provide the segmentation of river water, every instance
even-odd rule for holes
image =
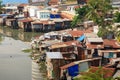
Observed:
[[[29,56],[31,54],[29,53],[25,53],[21,51],[24,49],[29,49],[30,47],[29,40],[30,42],[32,37],[40,35],[40,33],[25,33],[19,30],[15,30],[8,28],[0,27],[0,34],[2,41],[0,39],[0,80],[39,80],[43,80],[38,78],[41,77],[43,77],[37,73],[35,73],[38,77],[37,76],[38,79],[32,79],[33,76],[32,71],[32,65],[34,64]],[[36,66],[34,65],[35,67],[36,69]]]

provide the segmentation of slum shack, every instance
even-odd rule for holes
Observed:
[[[1,26],[5,26],[5,20],[7,16],[7,14],[0,14],[0,24]]]
[[[55,23],[52,21],[41,21],[43,24],[43,31],[46,32],[54,31],[55,29],[54,25],[55,27]]]
[[[66,29],[71,28],[71,24],[72,20],[68,19],[63,19],[63,21],[64,27],[62,28]]]
[[[63,79],[64,78],[66,77],[67,79],[64,79],[66,80],[68,80],[68,79],[71,80],[78,75],[79,75],[80,72],[84,72],[88,70],[90,67],[90,66],[94,66],[93,63],[94,62],[95,64],[94,60],[100,60],[98,67],[99,66],[101,65],[101,57],[98,57],[98,58],[84,59],[86,60],[75,61],[60,67],[61,71],[60,72],[60,78],[62,79],[65,80]]]
[[[18,29],[18,23],[17,19],[6,19],[6,26],[7,26],[13,29]]]
[[[39,21],[35,21],[37,22],[33,22],[31,23],[32,29],[32,31],[37,32],[43,32],[43,23]]]
[[[98,53],[98,49],[102,49],[103,47],[103,42],[102,38],[87,38],[85,42],[82,42],[80,46],[78,46],[78,51],[79,59],[81,60],[89,58],[98,57],[99,57]],[[96,65],[97,65],[97,64],[96,63]]]
[[[83,23],[85,28],[88,29],[86,28],[93,27],[94,26],[94,22],[92,21],[86,21]]]
[[[77,60],[77,55],[75,46],[77,43],[77,41],[69,41],[67,42],[62,42],[51,45],[49,48],[51,52],[61,52],[64,58],[65,58],[65,62],[68,63],[72,62],[73,61]]]
[[[34,21],[30,18],[24,18],[26,19],[21,19],[18,21],[19,27],[20,28],[24,30],[26,32],[31,32],[32,30],[31,22]]]
[[[78,38],[84,34],[85,33],[81,30],[71,30],[67,32],[72,36],[73,40],[77,40]]]
[[[112,39],[104,39],[104,48],[100,50],[99,49],[99,53],[102,57],[103,55],[103,65],[105,65],[111,63],[115,63],[115,62],[120,60],[118,59],[116,59],[120,57],[120,53],[119,55],[120,51],[120,46],[117,42],[116,40]],[[112,60],[113,59],[115,60]]]
[[[55,30],[62,30],[63,28],[63,20],[61,19],[54,19],[55,25]]]
[[[63,57],[61,53],[59,52],[46,52],[46,61],[47,73],[47,77],[51,80],[59,80],[60,76],[59,72],[60,74],[60,68],[59,68],[61,65],[63,61]]]
[[[62,41],[58,40],[48,40],[46,41],[41,41],[39,46],[39,50],[42,51],[47,50],[45,51],[50,51],[49,48],[52,44],[58,43]]]
[[[24,12],[24,8],[29,5],[27,4],[21,4],[17,6],[18,12],[22,14]]]

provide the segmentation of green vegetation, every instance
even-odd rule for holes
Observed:
[[[120,12],[116,12],[114,15],[114,22],[119,23],[120,23]],[[120,25],[116,26],[116,28],[115,33],[117,41],[120,42],[120,31],[116,30],[119,28],[120,28]]]
[[[114,15],[114,21],[118,23],[119,21],[120,23],[120,12],[116,12]]]
[[[117,31],[116,34],[116,38],[119,43],[120,41],[120,31]]]
[[[96,0],[98,1],[94,0],[88,0],[88,3],[84,6],[83,7],[76,10],[77,15],[75,16],[73,21],[72,24],[72,28],[82,22],[87,20],[91,20],[96,24],[98,25],[100,29],[99,28],[98,36],[102,36],[100,37],[106,36],[103,34],[108,34],[105,32],[109,32],[112,27],[111,26],[112,22],[110,23],[105,20],[106,19],[106,15],[111,12],[112,8],[111,3],[110,5],[110,0]],[[104,28],[104,32],[103,30]]]
[[[94,73],[90,71],[88,72],[84,72],[79,76],[75,77],[74,80],[120,80],[120,77],[115,78],[109,77],[105,77],[106,72],[107,73],[111,73],[111,71],[105,70],[104,71],[102,67],[99,67],[97,71],[96,69],[96,73],[95,71]],[[91,70],[91,69],[90,68],[90,70]]]
[[[0,44],[4,39],[0,34]]]
[[[89,11],[86,15],[86,16],[89,20],[93,20],[95,24],[96,23],[98,25],[100,26],[98,27],[106,27],[105,20],[104,20],[106,16],[106,15],[112,8],[111,3],[110,5],[110,0],[96,0],[98,1],[94,0],[89,0],[88,3],[88,7],[90,8]]]
[[[28,53],[32,52],[32,49],[25,49],[23,50],[22,51],[22,52],[27,53]]]
[[[74,18],[74,19],[71,24],[72,27],[76,26],[77,24],[81,24],[86,18],[86,14],[88,13],[89,9],[89,7],[88,6],[84,6],[81,8],[76,9],[76,14],[77,14]]]

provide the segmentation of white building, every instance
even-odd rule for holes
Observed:
[[[37,11],[37,18],[41,20],[46,20],[50,19],[50,11],[48,10],[39,10],[41,11]]]
[[[35,6],[29,6],[28,10],[30,18],[31,17],[36,17],[37,14],[36,14],[39,9],[39,7]]]
[[[17,6],[7,6],[9,7],[4,7],[6,13],[13,13],[18,12]]]

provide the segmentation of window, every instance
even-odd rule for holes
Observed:
[[[43,18],[43,16],[42,14],[40,18]]]

